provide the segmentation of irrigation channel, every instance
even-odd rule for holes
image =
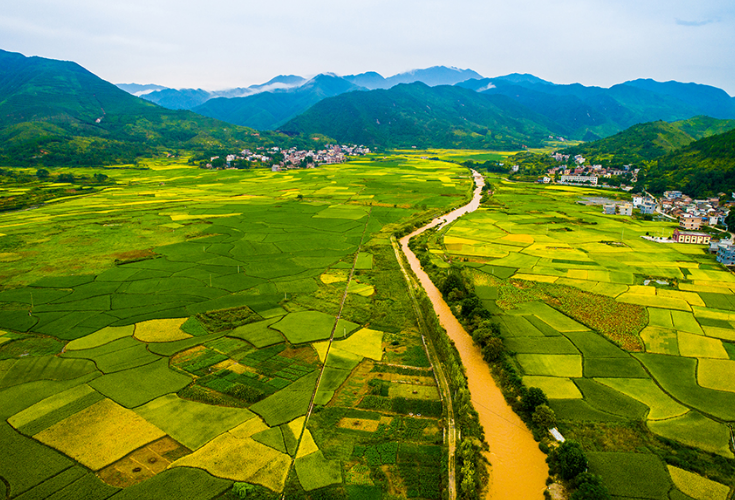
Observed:
[[[424,271],[415,255],[407,245],[411,238],[433,227],[447,225],[462,216],[479,208],[485,179],[477,172],[473,171],[476,188],[471,202],[435,220],[401,239],[400,244],[410,266],[428,295],[443,327],[454,342],[466,369],[472,403],[478,412],[490,450],[487,457],[491,464],[488,498],[494,500],[537,500],[542,498],[548,471],[544,454],[540,451],[529,430],[506,402],[478,348],[453,314],[439,291]]]

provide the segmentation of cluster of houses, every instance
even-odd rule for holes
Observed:
[[[283,158],[283,162],[278,165],[273,165],[273,171],[279,171],[283,169],[296,168],[303,166],[312,166],[328,164],[340,163],[344,162],[346,156],[361,156],[370,153],[370,149],[361,145],[360,146],[354,145],[350,146],[342,145],[327,145],[326,149],[317,151],[309,150],[307,151],[294,148],[282,151]]]
[[[244,149],[238,154],[230,154],[222,161],[219,156],[210,157],[210,162],[206,163],[206,168],[218,168],[235,169],[240,163],[255,164],[259,163],[263,166],[271,166],[271,171],[278,171],[297,168],[308,168],[326,164],[343,163],[347,156],[360,156],[370,153],[370,148],[354,145],[350,146],[344,145],[327,145],[323,150],[300,150],[296,148],[284,149],[273,147],[268,149],[260,147],[254,152],[248,149]]]
[[[633,169],[629,166],[625,166],[621,168],[606,168],[601,165],[595,165],[585,166],[586,159],[580,155],[576,155],[573,159],[576,166],[572,168],[565,165],[548,169],[547,175],[540,180],[544,183],[550,183],[554,177],[558,178],[556,182],[560,184],[584,186],[600,186],[608,188],[616,188],[619,186],[613,186],[604,180],[614,177],[621,177],[629,175],[631,184],[637,183],[637,175],[640,169]],[[570,156],[556,153],[551,155],[556,161],[563,162],[569,162]],[[628,191],[633,188],[630,186],[622,185],[618,188]]]

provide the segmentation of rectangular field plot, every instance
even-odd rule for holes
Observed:
[[[648,307],[649,321],[648,325],[671,329],[674,328],[673,321],[670,310]]]
[[[583,373],[582,366],[582,357],[579,355],[557,355],[535,354],[518,354],[516,358],[526,375],[536,375],[562,377],[582,377]]]
[[[509,338],[505,340],[505,344],[508,349],[520,353],[559,354],[579,354],[579,352],[571,342],[566,337],[523,337]]]
[[[671,488],[671,483],[667,469],[661,459],[652,454],[633,453],[595,452],[587,452],[590,472],[601,476],[605,484],[613,495],[623,498],[664,499],[668,498],[668,492]]]
[[[674,326],[676,330],[702,335],[703,333],[702,329],[692,313],[680,311],[671,311],[671,315]]]
[[[640,334],[641,339],[644,341],[647,352],[663,354],[679,355],[678,336],[675,330],[652,326],[648,326]]]
[[[571,379],[558,377],[536,376],[524,376],[523,380],[525,387],[537,387],[543,390],[549,399],[580,399],[583,397],[578,388]]]
[[[195,450],[218,435],[233,428],[247,420],[256,417],[253,413],[244,409],[222,407],[184,400],[172,394],[157,399],[135,409],[135,412],[164,431],[179,442],[191,450]]]
[[[659,388],[654,381],[649,378],[595,378],[596,381],[614,389],[639,401],[649,407],[650,411],[647,417],[650,420],[659,420],[666,419],[682,415],[688,411],[688,408],[678,403]]]
[[[706,417],[695,411],[691,411],[682,416],[664,420],[650,421],[646,424],[653,433],[678,442],[729,458],[734,458],[733,454],[729,447],[730,432],[727,426]]]
[[[684,332],[678,332],[678,339],[679,349],[681,356],[705,358],[729,359],[728,355],[719,339],[707,337]]]
[[[130,452],[140,447],[164,436],[164,432],[129,410],[123,408],[109,399],[105,399],[33,436],[45,444],[58,449],[93,470],[98,470],[125,456]]]
[[[687,302],[681,299],[641,294],[637,293],[626,292],[617,297],[616,300],[623,302],[650,307],[656,307],[666,309],[672,309],[690,312],[691,308]]]
[[[501,327],[504,337],[539,337],[543,338],[545,335],[529,321],[529,318],[536,318],[532,316],[520,316],[504,315],[500,317]]]
[[[666,392],[682,403],[729,422],[732,415],[732,409],[735,405],[735,393],[726,392],[703,388],[696,383],[696,359],[656,354],[634,354],[634,356],[641,360],[647,369]]]
[[[607,340],[597,333],[590,331],[584,332],[568,332],[564,335],[571,340],[577,348],[581,351],[584,356],[597,357],[611,357],[626,358],[630,356],[624,351],[611,342]]]
[[[584,356],[584,376],[589,378],[593,377],[636,378],[649,378],[645,371],[637,360],[629,356],[623,357],[609,357],[599,358]]]
[[[700,359],[698,363],[697,372],[697,381],[700,386],[711,389],[723,391],[735,392],[735,361],[728,359]]]
[[[700,500],[726,500],[730,492],[730,487],[711,480],[694,473],[669,465],[668,469],[672,479],[676,487],[685,494],[692,498]]]

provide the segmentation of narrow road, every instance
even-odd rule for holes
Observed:
[[[418,285],[412,281],[405,267],[400,249],[395,237],[391,237],[391,242],[402,272],[406,281],[411,300],[418,322],[419,328],[425,348],[433,369],[442,400],[447,408],[447,423],[448,465],[448,483],[447,487],[449,500],[456,500],[456,463],[455,459],[456,447],[456,431],[455,420],[450,388],[443,369],[431,340],[427,342],[425,334],[427,327],[424,317],[418,305],[414,290]]]
[[[311,415],[314,407],[314,401],[320,385],[326,366],[326,362],[328,358],[334,339],[335,332],[343,310],[344,304],[348,295],[348,290],[355,271],[356,266],[365,236],[368,224],[370,220],[370,211],[368,211],[367,218],[364,226],[360,243],[354,257],[353,264],[344,290],[339,309],[332,328],[324,359],[324,362],[321,369],[313,392],[312,393],[310,402],[304,423],[298,438],[294,455],[289,466],[287,478],[293,468],[298,452]],[[285,500],[285,490],[281,498]]]

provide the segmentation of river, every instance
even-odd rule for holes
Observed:
[[[472,402],[479,415],[490,450],[487,456],[492,465],[490,469],[490,483],[487,498],[494,500],[537,500],[542,498],[548,471],[544,454],[540,451],[529,430],[506,402],[478,348],[452,313],[439,291],[422,269],[418,260],[408,246],[409,239],[433,227],[448,224],[465,214],[479,208],[484,180],[480,174],[473,171],[476,188],[471,202],[437,219],[399,240],[410,265],[430,299],[443,327],[455,344],[467,371],[468,383]]]

